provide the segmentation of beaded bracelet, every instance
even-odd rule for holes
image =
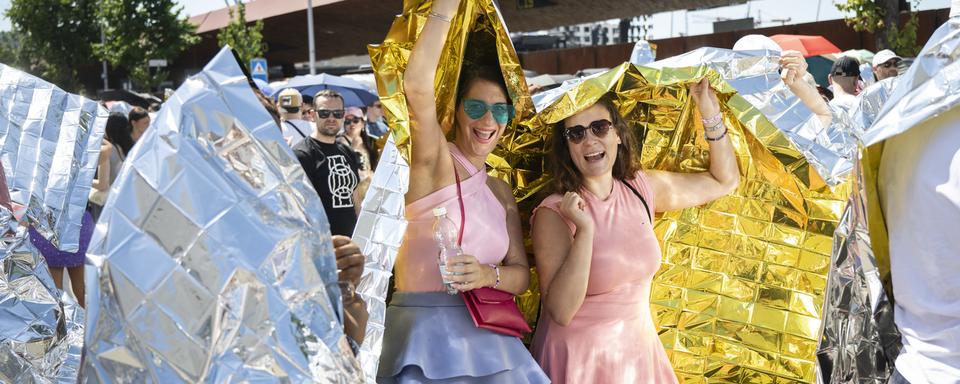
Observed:
[[[712,117],[704,119],[702,117],[701,122],[702,122],[704,127],[711,128],[715,128],[722,120],[722,113],[718,113]]]
[[[719,136],[715,138],[711,138],[711,137],[705,135],[705,139],[708,141],[715,142],[720,140],[724,138],[727,134],[728,130],[725,128],[724,127],[723,133]]]
[[[492,288],[496,289],[500,284],[501,282],[501,278],[500,274],[499,265],[493,264],[489,264],[489,266],[493,268],[495,270],[496,274],[496,281]]]
[[[428,14],[429,17],[435,18],[442,21],[449,23],[452,21],[452,17],[447,17],[433,11],[430,11]]]

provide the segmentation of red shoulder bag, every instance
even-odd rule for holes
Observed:
[[[461,293],[467,308],[476,326],[485,329],[502,334],[517,337],[521,337],[523,333],[530,333],[531,329],[523,317],[515,301],[512,293],[488,287],[483,287]],[[461,216],[461,224],[459,230],[458,245],[462,246],[462,241],[465,222],[465,212],[461,189],[461,180],[454,164],[458,198]]]

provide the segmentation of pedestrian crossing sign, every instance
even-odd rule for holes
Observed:
[[[264,82],[268,81],[267,60],[263,58],[255,58],[250,60],[251,76],[255,79],[260,79],[264,81]]]

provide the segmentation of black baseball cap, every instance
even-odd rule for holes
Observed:
[[[855,58],[847,56],[842,56],[834,62],[831,68],[830,74],[834,76],[842,76],[859,77],[860,74],[859,63]]]

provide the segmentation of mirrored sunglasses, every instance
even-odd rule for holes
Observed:
[[[488,109],[497,123],[502,125],[507,123],[514,117],[515,111],[513,105],[506,103],[496,103],[492,105],[489,105],[482,101],[473,99],[468,99],[463,102],[464,111],[469,118],[476,120],[480,119],[487,113]]]

